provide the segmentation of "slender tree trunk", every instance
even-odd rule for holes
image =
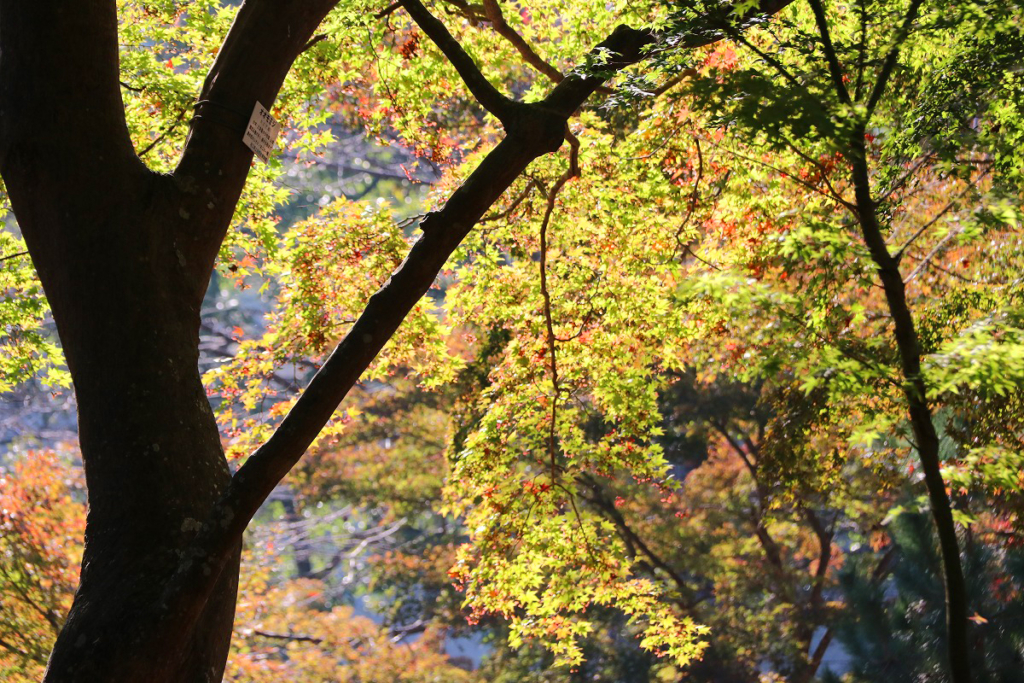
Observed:
[[[904,395],[929,498],[932,517],[939,537],[945,591],[948,659],[953,683],[969,683],[971,679],[969,660],[967,594],[951,505],[940,470],[939,443],[921,371],[921,351],[898,262],[888,251],[878,220],[876,206],[871,194],[863,125],[854,132],[851,161],[858,216],[864,238],[881,279],[893,325],[893,332],[899,354],[904,382]]]

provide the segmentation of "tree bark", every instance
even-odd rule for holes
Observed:
[[[230,480],[216,424],[198,373],[199,311],[215,257],[248,172],[251,154],[232,131],[210,124],[193,126],[187,151],[174,177],[153,173],[137,158],[127,131],[119,88],[116,4],[111,0],[18,2],[4,0],[0,12],[0,168],[21,229],[51,306],[78,398],[81,451],[90,498],[80,587],[49,662],[47,681],[215,681],[221,678],[229,645],[235,602],[240,536],[232,540],[224,562],[229,569],[211,580],[211,595],[188,630],[167,629],[164,593],[185,551]],[[247,111],[256,99],[271,104],[294,58],[333,2],[307,3],[301,11],[284,2],[254,2],[243,8],[201,96]],[[265,49],[258,42],[295,29],[292,38]]]
[[[920,346],[898,261],[888,250],[878,220],[875,202],[871,193],[863,125],[855,128],[850,159],[856,199],[857,215],[862,233],[880,278],[893,324],[893,334],[899,354],[903,378],[903,391],[929,498],[932,518],[938,535],[944,583],[947,633],[947,653],[953,683],[971,683],[967,592],[951,505],[940,470],[939,439],[935,428],[922,374]]]

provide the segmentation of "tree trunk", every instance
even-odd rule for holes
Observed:
[[[52,211],[53,200],[18,207],[25,236],[49,298],[78,397],[81,450],[90,498],[81,583],[69,618],[52,655],[47,681],[127,680],[219,681],[230,641],[237,571],[237,553],[190,639],[176,644],[168,633],[156,652],[140,646],[158,625],[161,593],[178,566],[180,556],[230,479],[217,428],[198,374],[198,331],[202,290],[166,225],[183,219],[165,199],[167,179],[140,169],[108,196],[104,212]],[[27,192],[52,198],[76,193],[77,188],[47,183],[24,189],[14,173],[10,194],[20,198]]]
[[[885,242],[872,195],[864,140],[866,129],[861,125],[854,129],[851,159],[852,177],[856,195],[857,216],[864,239],[877,269],[893,324],[893,334],[899,354],[903,380],[903,391],[929,498],[931,514],[938,535],[945,596],[947,662],[953,683],[971,683],[967,591],[950,499],[940,471],[939,442],[922,374],[920,346],[897,257],[891,255]]]
[[[151,172],[135,157],[125,124],[119,90],[115,7],[113,2],[37,3],[0,3],[0,166],[18,221],[50,302],[78,399],[81,449],[90,497],[80,589],[51,659],[47,681],[219,681],[230,641],[237,571],[225,572],[195,631],[176,641],[167,633],[162,648],[139,648],[137,643],[153,636],[161,591],[178,564],[178,557],[230,479],[211,411],[197,370],[199,309],[209,270],[189,263],[178,240],[183,216],[173,200],[177,191],[171,179]]]

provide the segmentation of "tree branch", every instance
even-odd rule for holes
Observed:
[[[242,141],[248,119],[257,101],[270,110],[295,58],[309,46],[315,30],[338,0],[309,0],[300,4],[282,0],[246,0],[241,7],[218,55],[205,80],[199,99],[206,109],[197,111],[180,161],[173,174],[173,189],[169,189],[169,200],[179,203],[181,217],[190,216],[178,225],[179,245],[195,277],[205,284],[225,235],[249,170],[253,154]]]
[[[493,115],[507,127],[511,112],[513,101],[498,91],[486,78],[472,59],[442,23],[427,10],[419,0],[403,0],[402,5],[420,28],[431,39],[457,71],[471,93],[484,109]]]
[[[886,57],[882,70],[872,90],[866,107],[865,124],[870,118],[882,95],[897,61],[900,49],[909,35],[910,29],[916,18],[923,0],[911,0],[904,22]]]
[[[20,251],[22,252],[17,252],[5,255],[0,258],[0,262],[2,262],[16,258],[28,255],[30,253],[27,251]]]
[[[826,18],[821,0],[809,0],[812,9],[822,42],[824,54],[827,62],[831,79],[841,102],[846,105],[851,105],[851,99],[843,79],[843,75],[834,46],[831,39]]]
[[[557,84],[563,80],[564,76],[560,71],[540,57],[519,33],[514,30],[506,21],[500,7],[498,0],[483,0],[483,4],[486,15],[495,31],[509,42],[519,53],[525,62],[532,66],[538,71],[549,78],[552,82]]]
[[[304,635],[270,632],[259,630],[253,630],[251,635],[269,639],[278,639],[296,642],[309,642],[315,644],[319,644],[323,643],[323,638]]]
[[[20,227],[45,287],[53,283],[49,274],[67,266],[54,246],[75,239],[107,240],[115,228],[109,219],[124,205],[124,195],[140,193],[147,171],[136,157],[126,123],[119,80],[116,6],[114,0],[85,0],[69,3],[58,0],[0,0],[0,168]],[[110,193],[110,187],[125,188],[125,193]],[[98,218],[90,224],[80,219],[85,216]]]
[[[569,180],[579,175],[578,156],[579,144],[566,125],[566,134],[571,144],[571,149],[569,166],[547,194],[546,209],[541,223],[540,234],[540,250],[539,269],[541,293],[544,302],[543,309],[546,328],[546,338],[548,350],[550,375],[553,392],[551,407],[548,443],[551,471],[550,475],[553,481],[558,480],[558,471],[556,459],[557,447],[557,409],[561,391],[558,372],[556,342],[552,313],[551,298],[547,282],[548,229],[559,192]]]
[[[652,550],[647,544],[629,525],[622,514],[608,498],[599,484],[587,476],[583,481],[591,491],[590,502],[609,519],[614,523],[624,541],[639,551],[650,563],[654,567],[665,573],[676,585],[681,594],[691,593],[692,588],[678,572],[674,569],[659,555]]]

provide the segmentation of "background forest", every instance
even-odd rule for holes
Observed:
[[[427,19],[440,20],[502,94],[532,103],[571,73],[600,73],[611,57],[589,51],[622,22],[658,33],[645,61],[620,73],[574,114],[560,151],[536,160],[483,218],[248,530],[227,681],[582,681],[831,682],[924,681],[1024,682],[1024,6],[1015,0],[794,2],[772,18],[746,19],[744,3],[697,27],[713,4],[575,0],[394,2],[341,2],[303,51],[271,111],[284,127],[269,164],[254,164],[203,306],[200,364],[232,470],[269,437],[311,377],[420,235],[420,220],[439,209],[501,137],[502,125],[469,94]],[[74,398],[48,306],[8,206],[0,244],[0,679],[38,681],[77,584],[87,506],[75,440]],[[202,81],[238,8],[230,2],[118,1],[122,93],[137,154],[152,168],[169,173],[182,151]],[[703,48],[676,49],[697,31],[714,35]]]

